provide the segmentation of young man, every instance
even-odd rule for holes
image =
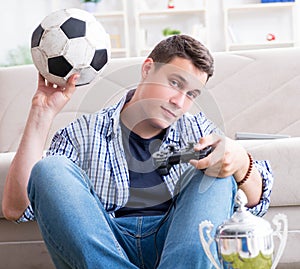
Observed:
[[[234,196],[238,187],[247,194],[249,210],[254,214],[262,216],[267,211],[273,179],[268,163],[264,161],[254,161],[241,145],[223,135],[201,112],[193,116],[187,113],[213,72],[213,59],[209,52],[200,42],[186,35],[177,35],[161,41],[142,64],[142,78],[136,89],[130,91],[117,104],[90,115],[85,115],[58,132],[55,136],[46,157],[41,160],[45,142],[52,120],[72,96],[78,75],[73,75],[69,80],[65,89],[55,88],[40,77],[37,91],[32,101],[32,106],[22,140],[7,177],[3,202],[3,212],[8,219],[21,221],[36,219],[52,258],[57,268],[193,268],[212,268],[203,250],[198,235],[198,225],[203,220],[210,220],[216,227],[232,215],[234,208]],[[154,152],[168,148],[171,144],[182,149],[190,141],[197,142],[196,151],[212,146],[213,152],[203,159],[173,165],[167,175],[160,174],[151,157]]]

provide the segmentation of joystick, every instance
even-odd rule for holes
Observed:
[[[167,149],[158,151],[156,152],[152,155],[155,167],[157,167],[158,170],[160,174],[164,176],[169,174],[169,171],[172,166],[173,165],[181,163],[186,163],[193,159],[199,160],[205,157],[212,152],[212,148],[213,147],[209,146],[199,151],[195,151],[194,149],[195,143],[193,142],[188,142],[187,146],[183,148],[179,149],[177,149],[175,145],[172,144],[167,147]]]

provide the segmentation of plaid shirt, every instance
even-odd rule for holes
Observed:
[[[80,167],[85,172],[92,182],[95,190],[100,200],[103,204],[107,212],[111,213],[125,205],[129,197],[129,173],[122,142],[122,136],[120,122],[120,112],[125,102],[130,98],[130,94],[123,97],[121,101],[114,106],[109,107],[93,114],[84,115],[56,133],[48,150],[47,155],[63,155],[70,159]],[[170,144],[174,144],[180,147],[185,146],[190,141],[198,141],[201,137],[206,136],[214,132],[220,133],[222,132],[201,112],[195,115],[185,114],[177,121],[169,127],[161,145],[161,149],[165,148]],[[269,206],[271,190],[273,183],[273,176],[268,161],[255,161],[255,164],[263,179],[263,192],[259,205],[249,209],[253,214],[261,216],[266,212]],[[188,164],[182,163],[171,168],[169,175],[162,177],[171,195],[174,195],[175,186],[182,172],[187,168]],[[18,222],[34,219],[34,213],[30,205]]]

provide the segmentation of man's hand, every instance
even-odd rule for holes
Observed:
[[[212,146],[214,148],[213,152],[203,159],[199,160],[191,160],[190,163],[198,169],[206,169],[205,174],[210,176],[223,178],[228,176],[235,175],[236,181],[240,181],[246,173],[248,168],[249,163],[249,159],[246,151],[239,143],[224,136],[214,134],[206,137],[201,138],[199,142],[195,147],[195,150],[200,150],[208,146]]]
[[[234,175],[236,182],[241,182],[249,170],[250,160],[246,150],[239,143],[224,136],[214,134],[201,138],[198,144],[195,146],[195,150],[200,150],[208,146],[212,146],[214,149],[211,154],[204,158],[199,160],[191,160],[190,163],[198,169],[205,169],[205,174],[214,177],[223,178]],[[254,165],[250,174],[245,183],[238,187],[246,193],[248,200],[247,206],[250,207],[257,205],[259,203],[262,193],[262,179],[261,175]]]
[[[76,87],[75,87],[77,79],[79,78],[79,74],[73,74],[68,80],[65,87],[59,87],[52,84],[48,82],[43,78],[41,74],[39,74],[38,84],[38,88],[32,100],[32,108],[38,108],[51,113],[54,116],[61,111],[61,110],[66,104],[68,102],[75,91]]]

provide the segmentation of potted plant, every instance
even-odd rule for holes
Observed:
[[[96,9],[97,3],[98,3],[102,0],[82,0],[83,5],[83,9],[84,9],[89,12],[94,12]]]
[[[181,33],[181,31],[176,29],[172,29],[168,27],[162,30],[162,32],[163,36],[168,37],[166,36],[177,35]]]

